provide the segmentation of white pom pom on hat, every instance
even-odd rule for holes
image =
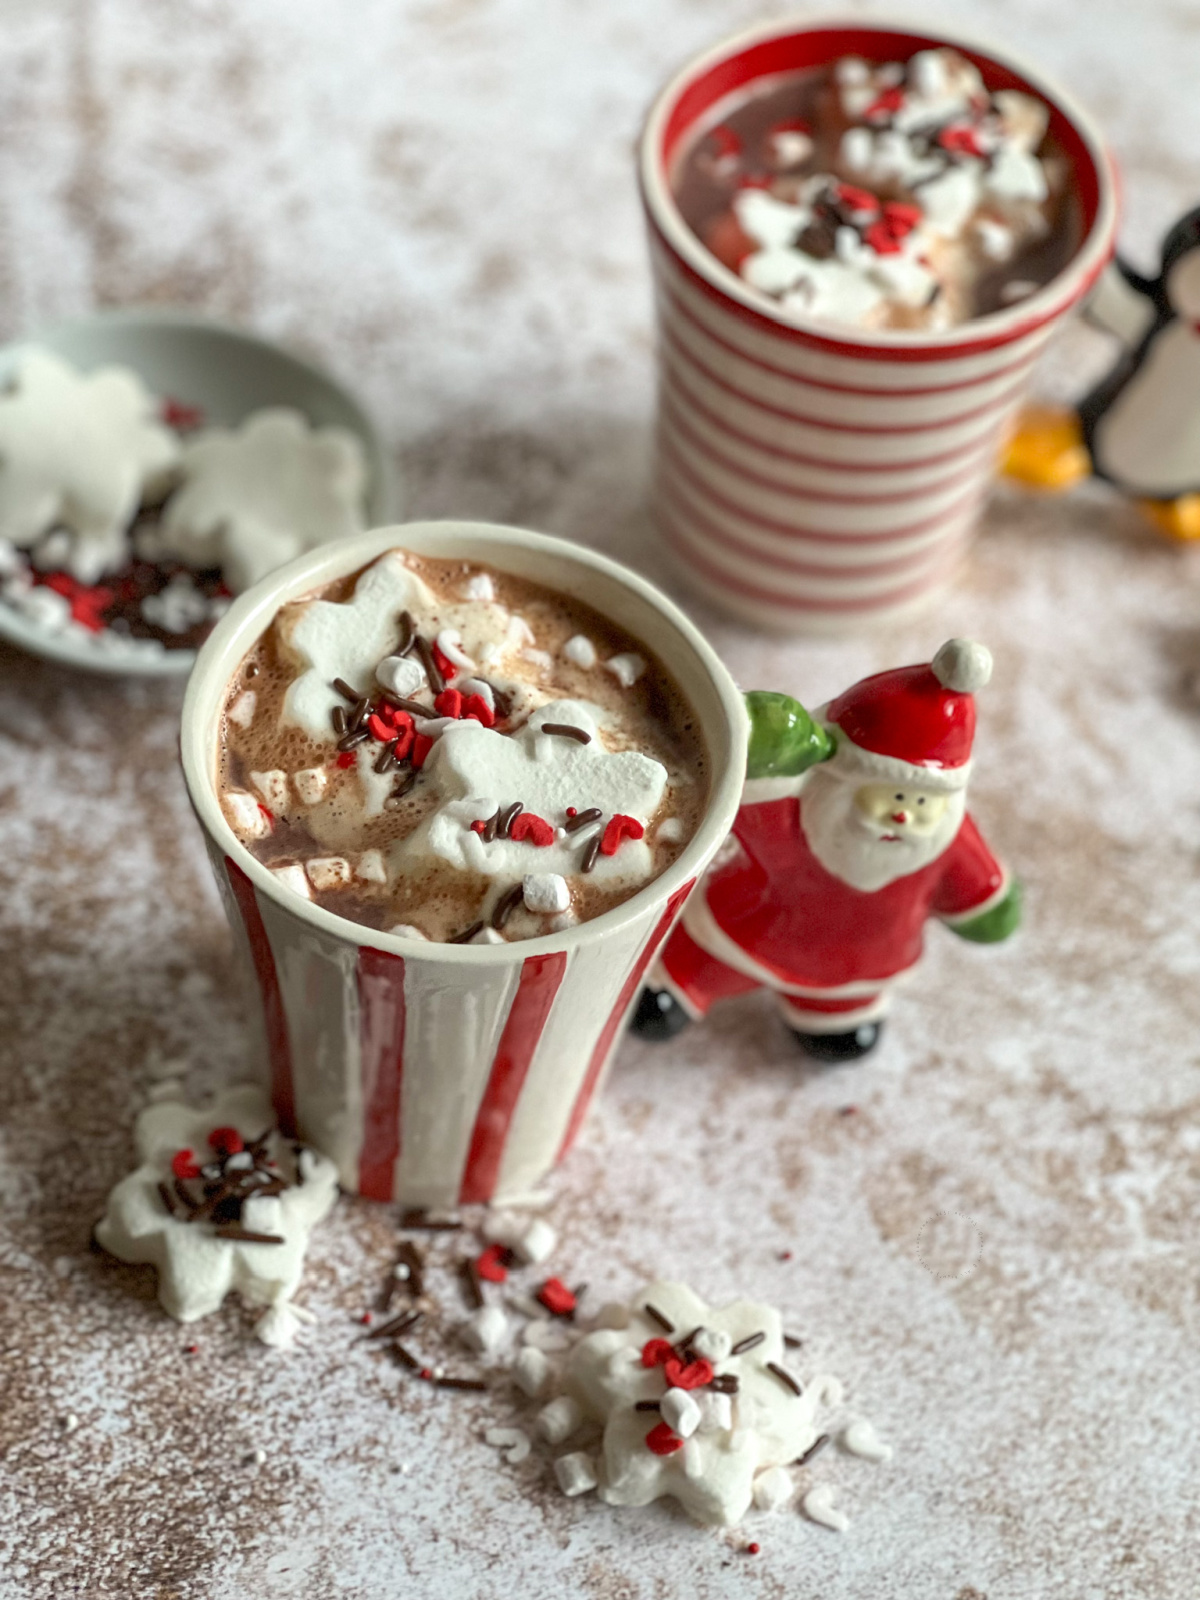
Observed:
[[[932,661],[932,671],[941,685],[950,691],[964,694],[973,693],[986,686],[992,675],[993,659],[990,651],[983,644],[967,639],[955,638],[949,640],[940,647]]]

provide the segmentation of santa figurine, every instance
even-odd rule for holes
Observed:
[[[810,716],[796,700],[772,692],[746,695],[751,725],[746,787],[729,841],[689,903],[639,1000],[632,1027],[645,1038],[668,1039],[719,1000],[760,988],[771,990],[785,1021],[808,1054],[828,1062],[861,1058],[876,1045],[893,992],[921,960],[925,922],[934,916],[965,939],[988,944],[1008,937],[1020,922],[1019,888],[989,849],[965,808],[975,723],[974,693],[989,681],[993,664],[986,647],[955,638],[942,646],[931,663],[888,670],[858,683]]]

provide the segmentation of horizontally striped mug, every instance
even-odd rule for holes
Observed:
[[[640,148],[640,185],[649,225],[659,324],[659,414],[654,499],[659,528],[687,581],[708,599],[754,625],[775,630],[849,631],[924,603],[951,579],[994,471],[999,444],[1041,349],[1096,279],[1112,252],[1117,210],[1113,171],[1095,125],[1069,97],[1008,55],[950,34],[920,35],[885,23],[793,20],[768,24],[723,42],[687,64],[664,88],[649,113]],[[1048,104],[1051,132],[1072,163],[1082,222],[1082,243],[1064,269],[1027,300],[943,332],[860,330],[788,313],[718,262],[683,221],[667,178],[691,131],[724,99],[777,74],[827,65],[846,55],[891,62],[947,44],[975,63],[989,89],[1021,89]]]
[[[604,1075],[646,970],[696,882],[730,828],[740,798],[745,766],[746,717],[741,696],[715,653],[676,606],[644,580],[595,552],[524,530],[473,523],[427,522],[378,530],[320,548],[273,574],[235,601],[199,654],[184,703],[181,745],[185,777],[232,926],[259,995],[264,1059],[280,1124],[335,1159],[343,1186],[374,1198],[430,1207],[511,1198],[535,1186],[572,1145]],[[524,941],[482,946],[419,942],[376,931],[325,910],[290,891],[242,845],[225,818],[215,789],[220,721],[229,683],[282,604],[354,572],[394,547],[427,556],[482,562],[562,592],[577,594],[650,647],[682,690],[708,745],[711,791],[698,831],[673,865],[624,904],[567,930]]]

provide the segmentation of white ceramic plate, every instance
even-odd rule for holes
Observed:
[[[84,371],[115,362],[134,369],[155,394],[202,410],[206,423],[235,426],[250,412],[267,406],[288,405],[302,412],[313,426],[335,425],[349,429],[361,439],[368,462],[367,527],[389,524],[400,516],[399,495],[393,471],[372,422],[358,402],[331,377],[312,364],[255,335],[192,312],[151,308],[103,311],[41,328],[21,341],[0,348],[0,384],[15,367],[23,350],[32,344],[48,348]],[[196,658],[192,650],[168,650],[152,655],[112,653],[91,647],[88,642],[48,630],[0,602],[0,637],[36,655],[88,671],[119,676],[187,676]]]

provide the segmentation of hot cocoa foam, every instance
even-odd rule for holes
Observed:
[[[708,754],[690,706],[651,650],[584,602],[480,564],[395,553],[286,607],[244,660],[227,693],[220,749],[219,790],[227,817],[248,848],[294,890],[349,920],[418,938],[488,942],[532,937],[612,909],[666,869],[692,837],[703,813],[708,787]]]

